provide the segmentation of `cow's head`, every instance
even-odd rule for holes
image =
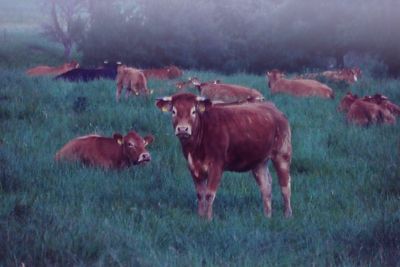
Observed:
[[[143,138],[134,131],[131,131],[125,136],[120,135],[122,134],[116,133],[113,134],[113,138],[122,149],[123,156],[127,159],[130,164],[139,164],[150,161],[151,159],[150,153],[146,150],[146,146],[154,141],[154,137],[152,135],[148,135]]]
[[[358,99],[358,96],[356,95],[354,95],[350,92],[348,92],[342,99],[339,106],[339,110],[342,111],[347,111],[349,110],[351,105],[352,105],[354,101]]]
[[[271,87],[271,83],[273,83],[283,78],[284,78],[284,73],[276,69],[273,70],[269,71],[266,72],[266,76],[268,79],[268,87]]]
[[[203,97],[196,96],[196,95],[188,93],[181,93],[183,94],[178,94],[168,97],[159,98],[156,102],[156,106],[160,109],[165,112],[171,112],[172,116],[172,121],[176,137],[177,136],[181,140],[185,140],[189,139],[197,133],[199,126],[200,116],[210,108],[212,104],[210,100]]]
[[[76,60],[72,60],[71,62],[67,63],[66,64],[67,67],[71,69],[79,68],[80,65],[79,64]]]
[[[117,68],[117,72],[118,74],[122,74],[123,72],[127,67],[126,65],[122,64],[120,65],[118,65]]]

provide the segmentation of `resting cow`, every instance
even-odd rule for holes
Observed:
[[[74,69],[62,74],[55,77],[56,80],[61,79],[69,81],[76,82],[82,81],[83,82],[87,82],[99,79],[108,79],[115,80],[117,73],[117,67],[122,64],[120,62],[114,63],[108,63],[108,61],[105,61],[102,67],[96,68],[78,68]]]
[[[73,69],[75,69],[79,67],[79,63],[76,61],[71,61],[71,62],[63,64],[63,65],[55,67],[47,66],[41,65],[43,66],[37,66],[33,68],[28,69],[26,72],[27,75],[32,76],[52,75],[59,75],[69,71]]]
[[[315,96],[325,98],[334,98],[333,90],[326,85],[314,80],[301,79],[289,80],[284,78],[284,74],[276,69],[266,73],[268,80],[268,86],[271,90],[271,93],[284,93],[296,96],[303,97]]]
[[[143,72],[147,79],[158,79],[162,80],[169,79],[174,79],[179,77],[182,76],[183,72],[177,67],[173,65],[170,66],[158,69],[143,69]]]
[[[145,76],[141,70],[133,68],[127,67],[126,65],[122,65],[118,67],[116,81],[117,85],[116,96],[116,101],[118,102],[122,91],[125,86],[126,88],[126,98],[133,93],[136,95],[143,94],[151,94],[147,87],[147,80]]]
[[[291,193],[291,187],[290,166],[292,153],[291,144],[291,132],[287,118],[270,102],[247,103],[232,105],[213,105],[210,100],[188,93],[183,93],[158,99],[156,103],[157,107],[166,112],[171,112],[174,131],[179,140],[196,188],[198,204],[198,213],[201,217],[212,218],[212,206],[224,171],[230,171],[241,172],[252,171],[261,192],[264,205],[264,212],[267,217],[271,216],[271,192],[272,179],[268,169],[268,161],[272,160],[277,173],[284,202],[284,215],[289,218],[292,214],[290,201]]]
[[[233,103],[249,101],[264,101],[264,96],[260,92],[255,89],[250,88],[238,85],[221,83],[218,80],[210,82],[202,83],[195,77],[191,79],[192,84],[198,89],[200,94],[214,103]]]
[[[395,124],[396,120],[395,116],[387,109],[380,106],[375,103],[369,101],[364,98],[362,98],[354,101],[349,110],[347,114],[347,120],[350,122],[360,126],[367,126],[371,124],[381,123],[386,124]]]
[[[361,69],[357,67],[353,68],[348,68],[337,70],[332,70],[326,71],[319,73],[309,73],[301,75],[300,77],[305,78],[312,79],[316,79],[320,77],[323,77],[334,82],[339,82],[343,81],[349,84],[352,84],[358,81],[359,78],[361,77],[362,73]]]
[[[143,163],[151,160],[150,154],[146,149],[147,145],[153,142],[154,138],[151,134],[143,138],[134,131],[130,131],[125,137],[118,133],[115,133],[112,138],[108,137],[104,137],[97,135],[89,135],[76,138],[70,141],[57,152],[55,156],[55,160],[79,161],[87,165],[102,167],[106,169],[119,169],[128,167],[132,165]]]

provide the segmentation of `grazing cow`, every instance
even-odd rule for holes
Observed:
[[[95,69],[87,68],[78,68],[74,69],[62,74],[55,77],[56,80],[61,79],[74,82],[83,81],[81,82],[86,82],[99,79],[108,79],[115,80],[117,73],[117,67],[122,64],[120,62],[114,63],[109,63],[106,60],[103,65],[103,66]]]
[[[126,88],[126,98],[133,93],[136,95],[143,94],[151,94],[147,87],[147,80],[145,76],[141,70],[133,68],[127,67],[126,65],[122,65],[118,67],[116,81],[117,85],[116,96],[116,101],[118,102],[122,91],[125,86]]]
[[[151,157],[145,147],[149,144],[153,142],[154,138],[151,134],[143,138],[134,131],[130,131],[125,137],[118,133],[115,133],[112,138],[99,136],[100,135],[89,135],[76,138],[70,141],[57,152],[55,156],[55,160],[79,161],[87,165],[101,167],[107,169],[119,169],[150,161]]]
[[[190,79],[193,85],[199,90],[200,94],[210,100],[214,103],[230,103],[250,101],[264,101],[264,96],[260,92],[255,89],[250,88],[238,85],[221,83],[217,80],[210,82],[202,83],[195,77]]]
[[[386,124],[393,124],[397,121],[395,117],[389,110],[378,105],[372,101],[368,100],[368,96],[360,99],[356,99],[351,105],[347,114],[347,120],[350,122],[360,126],[367,126],[371,124],[381,123]]]
[[[291,144],[291,133],[288,121],[284,114],[277,109],[273,103],[269,102],[246,103],[230,105],[213,105],[210,100],[188,93],[181,93],[172,96],[158,99],[155,105],[163,111],[172,113],[172,122],[175,134],[179,138],[184,156],[187,161],[194,183],[197,194],[198,206],[198,214],[210,220],[212,216],[212,206],[224,171],[230,171],[241,172],[252,171],[261,192],[264,205],[264,212],[267,217],[271,217],[271,190],[272,180],[267,163],[271,159],[276,170],[284,202],[284,215],[289,218],[292,214],[290,201],[291,193],[291,187],[290,166],[292,153]]]
[[[75,69],[79,67],[79,63],[78,62],[73,60],[73,61],[64,64],[60,66],[55,67],[47,66],[37,66],[33,68],[28,69],[26,72],[27,75],[32,76],[52,75],[59,75],[69,71],[73,69]]]
[[[302,79],[289,80],[284,78],[284,74],[276,69],[266,73],[268,80],[268,85],[271,90],[271,93],[284,93],[296,96],[303,97],[316,96],[324,98],[334,98],[333,90],[326,85],[314,80]]]
[[[147,79],[158,79],[163,80],[170,79],[174,79],[179,77],[182,76],[183,72],[177,67],[173,65],[170,66],[158,69],[144,69],[143,72]]]

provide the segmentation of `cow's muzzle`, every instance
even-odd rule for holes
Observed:
[[[138,165],[139,164],[151,161],[151,157],[149,152],[143,152],[145,153],[140,154],[137,163],[138,161]]]
[[[179,137],[180,138],[186,138],[190,137],[192,133],[191,128],[191,126],[187,125],[177,125],[175,129],[175,135]]]

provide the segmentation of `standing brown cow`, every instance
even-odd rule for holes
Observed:
[[[120,169],[152,160],[149,153],[145,147],[149,144],[153,142],[154,138],[151,134],[143,138],[134,131],[130,131],[125,137],[118,133],[115,133],[112,138],[99,136],[100,135],[89,135],[76,138],[70,141],[65,145],[56,153],[55,160],[79,161],[87,165],[102,167],[106,169]]]
[[[116,84],[117,82],[116,97],[116,101],[118,102],[122,91],[125,86],[126,88],[126,99],[132,92],[136,95],[143,94],[151,94],[147,87],[147,80],[143,72],[138,69],[127,67],[126,65],[122,65],[117,68]]]
[[[32,76],[52,75],[60,75],[71,70],[79,67],[79,63],[78,62],[73,60],[73,61],[64,64],[60,66],[55,67],[47,66],[44,65],[35,67],[27,70],[26,73],[27,75]]]
[[[264,96],[258,91],[254,89],[238,85],[221,83],[217,80],[210,82],[202,83],[195,77],[191,79],[192,84],[198,89],[201,95],[210,100],[214,103],[231,103],[249,101],[260,101],[264,100]]]
[[[261,192],[264,205],[264,212],[267,217],[271,217],[271,189],[272,179],[267,166],[268,161],[272,160],[278,176],[284,203],[284,215],[289,218],[292,214],[290,201],[291,190],[290,164],[292,155],[290,126],[284,114],[277,109],[274,104],[268,102],[246,103],[235,105],[213,105],[210,100],[187,93],[182,93],[158,99],[156,103],[157,107],[164,111],[172,112],[172,122],[175,134],[179,138],[184,156],[187,161],[196,189],[198,202],[198,213],[201,217],[212,218],[212,206],[224,171],[230,171],[241,172],[252,171]]]
[[[268,86],[271,90],[271,93],[284,93],[296,96],[305,97],[312,96],[316,96],[324,98],[334,98],[333,90],[326,85],[314,80],[301,79],[289,80],[284,78],[284,74],[277,70],[272,70],[271,72],[267,72],[266,75],[268,79]]]

